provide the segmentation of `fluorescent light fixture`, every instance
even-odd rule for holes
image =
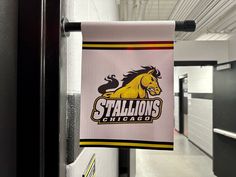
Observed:
[[[194,40],[201,41],[224,41],[229,39],[231,35],[230,34],[222,33],[207,33],[203,34]]]

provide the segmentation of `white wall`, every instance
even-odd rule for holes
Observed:
[[[219,62],[220,63],[224,62],[228,60],[228,41],[179,41],[181,42],[176,42],[175,46],[174,55],[174,60],[191,60],[189,61],[198,60],[215,60]]]
[[[229,61],[233,61],[236,60],[236,34],[230,38],[229,43]]]
[[[213,112],[212,103],[213,102],[211,99],[207,99],[191,98],[191,94],[190,94],[188,101],[188,133],[189,139],[202,149],[207,153],[212,156],[212,123],[213,119],[212,112]],[[197,66],[190,67],[175,67],[174,74],[174,89],[175,93],[179,93],[179,76],[186,74],[188,75],[188,93],[207,93],[213,93],[213,68],[210,66],[203,67]],[[178,131],[179,122],[178,108],[178,98],[179,97],[175,96],[175,127]]]
[[[179,92],[179,84],[177,81],[179,76],[186,74],[188,74],[188,90],[189,92],[198,93],[212,93],[213,91],[213,87],[212,82],[213,77],[212,66],[202,66],[204,67],[196,66],[189,66],[187,67],[175,67],[174,70],[174,80],[175,78],[174,87],[174,92]]]
[[[75,162],[67,166],[67,172],[69,177],[77,177],[81,176],[85,169],[93,153],[97,154],[96,155],[96,177],[118,177],[118,150],[113,148],[114,149],[104,148],[84,148],[84,149]],[[69,12],[68,17],[69,21],[107,21],[118,20],[118,9],[115,0],[68,0],[69,5],[67,11]],[[68,49],[67,53],[68,63],[68,93],[80,93],[81,79],[81,47],[82,40],[81,33],[71,33],[68,39]]]
[[[96,173],[96,177],[117,177],[118,175],[118,164],[117,166],[118,158],[118,150],[113,148],[114,149],[108,149],[110,148],[105,149],[101,148],[85,148],[87,149],[83,150],[75,162],[67,166],[67,177],[82,177],[83,174],[86,170],[90,160],[94,153],[95,155],[95,161],[96,161],[95,165]]]
[[[81,22],[82,21],[115,21],[119,20],[118,9],[118,7],[115,0],[68,0],[68,8],[70,9],[66,10],[69,12],[68,17],[69,21]],[[74,93],[75,92],[80,93],[81,81],[81,61],[82,37],[80,32],[76,32],[78,33],[70,33],[70,37],[68,39],[68,81],[67,85],[69,94],[70,93]]]
[[[174,119],[175,129],[178,131],[180,131],[179,126],[179,98],[180,97],[176,96],[174,98]]]

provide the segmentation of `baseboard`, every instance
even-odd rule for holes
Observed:
[[[189,139],[187,140],[190,142],[200,150],[210,158],[213,159],[213,156],[212,156],[200,147],[195,143]]]

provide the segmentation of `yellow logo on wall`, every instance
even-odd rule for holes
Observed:
[[[122,86],[118,88],[119,82],[115,77],[115,75],[111,75],[104,79],[107,83],[102,85],[98,88],[98,92],[102,95],[95,100],[91,116],[91,119],[99,124],[130,123],[151,123],[157,119],[161,116],[162,106],[163,102],[161,98],[156,97],[161,94],[162,90],[157,80],[161,79],[161,74],[159,70],[152,66],[143,66],[140,70],[129,71],[127,75],[124,75]]]

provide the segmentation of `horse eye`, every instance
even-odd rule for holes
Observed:
[[[152,79],[151,77],[151,81],[154,81],[153,77]]]

